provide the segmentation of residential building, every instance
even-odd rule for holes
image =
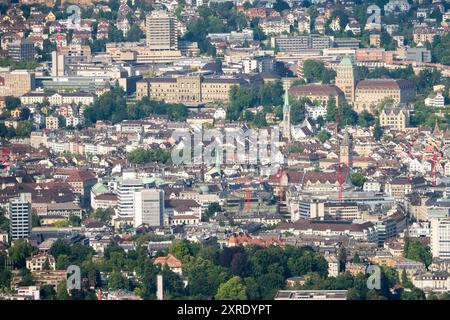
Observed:
[[[409,125],[410,112],[408,107],[404,105],[387,104],[381,111],[379,116],[380,126],[388,128],[399,131],[404,131]]]
[[[161,10],[156,10],[146,15],[146,43],[148,48],[152,50],[178,50],[178,44],[176,28],[176,19],[172,15],[165,11]]]
[[[124,179],[120,184],[118,188],[118,213],[119,217],[133,217],[135,212],[135,206],[134,202],[135,198],[135,192],[142,190],[144,187],[140,179]]]
[[[32,226],[31,217],[32,213],[31,206],[31,194],[21,194],[20,197],[11,199],[8,206],[10,225],[10,240],[14,241],[18,239],[26,239],[30,236]]]
[[[32,272],[45,270],[46,263],[48,268],[47,270],[56,270],[56,262],[54,257],[53,256],[46,253],[39,253],[41,254],[34,255],[29,258],[26,259],[26,268]]]
[[[433,257],[434,258],[446,259],[450,259],[450,217],[444,218],[435,218],[431,219],[431,249]]]

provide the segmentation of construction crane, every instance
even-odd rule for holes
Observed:
[[[432,172],[431,170],[432,184],[434,188],[436,186],[437,174],[437,161],[443,159],[442,155],[438,152],[434,151],[432,155],[415,155],[411,153],[408,154],[413,158],[419,158],[428,160],[432,160]]]

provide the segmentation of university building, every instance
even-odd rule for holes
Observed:
[[[181,77],[163,77],[147,78],[137,82],[136,93],[136,98],[139,100],[144,97],[148,97],[153,100],[163,100],[170,103],[182,103],[188,105],[196,105],[216,101],[229,101],[229,93],[232,86],[244,86],[248,84],[243,78],[209,78],[197,76],[183,76]]]
[[[386,99],[393,99],[395,103],[409,103],[413,101],[415,94],[414,86],[410,81],[406,80],[382,79],[375,79],[371,80],[362,80],[357,83],[355,97],[355,109],[359,114],[365,110],[371,112],[371,108],[376,106]]]

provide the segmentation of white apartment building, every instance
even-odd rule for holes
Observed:
[[[433,258],[450,259],[450,218],[433,218],[431,222],[431,244],[432,254]]]
[[[327,108],[326,104],[322,104],[317,106],[315,105],[306,105],[306,109],[308,117],[312,118],[312,119],[316,120],[320,117],[323,117],[321,118],[325,119],[327,115]]]
[[[429,96],[424,101],[426,106],[430,106],[434,107],[441,108],[445,106],[445,101],[444,97],[441,93],[437,93],[437,94]]]
[[[119,217],[133,217],[135,212],[134,197],[135,192],[142,190],[144,188],[142,183],[140,179],[127,179],[122,181],[118,188],[118,213]]]
[[[19,198],[14,198],[9,201],[8,208],[10,224],[10,240],[14,241],[18,239],[28,238],[31,232],[32,225],[31,222],[31,216],[32,212],[31,207],[31,194],[21,194]]]

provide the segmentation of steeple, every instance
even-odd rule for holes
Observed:
[[[287,138],[289,142],[291,139],[291,126],[290,115],[291,109],[289,101],[289,96],[288,91],[289,87],[287,82],[285,82],[284,85],[285,94],[284,95],[283,118],[283,124],[282,122],[283,130],[283,137]]]
[[[439,136],[443,136],[442,135],[440,128],[439,129],[437,118],[436,120],[434,129],[433,134],[435,137]]]

